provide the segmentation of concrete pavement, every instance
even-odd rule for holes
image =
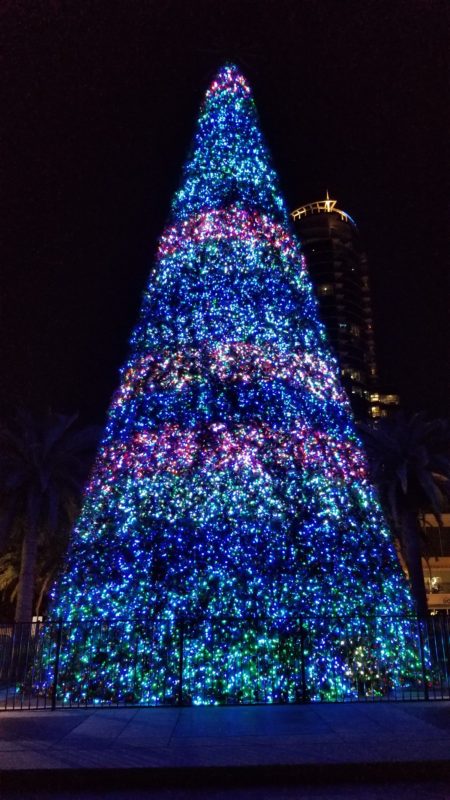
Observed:
[[[450,781],[450,702],[430,703],[369,703],[239,707],[81,709],[0,713],[0,785],[4,790],[27,787],[71,791],[103,788],[176,787],[188,786],[224,788],[228,785],[250,787],[260,783],[325,783],[426,780]]]

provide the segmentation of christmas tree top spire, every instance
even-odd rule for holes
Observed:
[[[176,194],[172,206],[172,219],[185,219],[205,210],[210,211],[232,205],[238,208],[274,214],[280,221],[287,221],[287,212],[279,191],[276,174],[272,167],[270,156],[259,128],[257,113],[250,89],[244,77],[234,64],[226,64],[218,72],[207,91],[199,118],[191,152],[184,169],[182,187]]]

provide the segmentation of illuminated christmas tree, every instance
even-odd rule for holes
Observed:
[[[109,412],[108,422],[69,555],[67,569],[55,593],[53,614],[73,626],[65,628],[60,675],[67,697],[127,698],[157,704],[182,698],[188,702],[245,702],[340,696],[395,684],[415,666],[414,641],[403,618],[412,612],[412,602],[376,498],[366,476],[366,464],[326,338],[299,245],[293,236],[247,82],[234,66],[223,67],[207,91],[181,185],[174,198],[169,223],[160,240],[156,262],[131,341],[131,352]]]

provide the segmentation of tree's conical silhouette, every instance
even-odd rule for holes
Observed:
[[[160,240],[156,263],[131,342],[131,353],[109,413],[109,420],[71,548],[66,573],[56,591],[54,613],[73,624],[62,658],[61,674],[68,691],[107,697],[130,696],[142,702],[164,703],[182,695],[195,702],[295,700],[300,694],[323,697],[360,691],[364,681],[388,685],[414,665],[414,644],[402,619],[412,611],[411,599],[372,488],[367,481],[365,461],[325,335],[298,242],[293,237],[270,159],[261,135],[249,87],[235,66],[222,67],[207,92],[181,186],[174,199],[170,221]],[[97,619],[109,620],[108,633],[97,639],[93,632]],[[96,684],[89,683],[87,664],[98,671]],[[91,620],[82,636],[75,621]]]

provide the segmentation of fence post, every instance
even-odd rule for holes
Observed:
[[[303,622],[301,619],[300,624],[300,646],[301,668],[301,681],[302,699],[302,703],[308,702],[308,696],[306,679],[305,656],[305,641],[306,637]]]
[[[178,686],[178,694],[177,705],[182,706],[183,690],[183,680],[184,658],[184,622],[183,618],[180,618],[179,623],[179,653]]]
[[[424,689],[424,699],[429,701],[429,689],[427,681],[426,672],[426,668],[425,653],[423,633],[422,624],[428,621],[422,617],[418,617],[418,630],[419,634],[420,654],[421,658],[422,678]]]
[[[58,623],[57,631],[56,648],[54,670],[52,690],[52,696],[51,709],[53,712],[56,708],[56,700],[58,681],[60,656],[62,640],[62,632],[63,622],[62,618],[59,618]]]

